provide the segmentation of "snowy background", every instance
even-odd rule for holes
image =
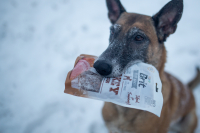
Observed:
[[[107,9],[105,4],[105,0],[0,0],[0,133],[106,133],[106,129],[101,114],[101,109],[104,103],[99,101],[75,97],[63,93],[65,79],[68,71],[72,69],[76,57],[82,53],[95,55],[99,55],[105,50],[108,45],[109,29],[110,23],[107,17]],[[192,79],[195,75],[195,67],[200,65],[200,19],[199,15],[200,11],[200,0],[185,0],[185,7],[182,19],[179,24],[177,32],[169,38],[166,44],[168,55],[168,60],[165,70],[173,74],[185,83]],[[128,12],[135,12],[150,15],[152,15],[159,11],[169,0],[121,0]],[[197,100],[198,108],[198,116],[200,121],[200,85],[194,92]],[[200,133],[200,123],[196,132]]]

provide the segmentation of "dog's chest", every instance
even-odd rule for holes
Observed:
[[[125,123],[126,123],[126,122],[123,116],[119,116],[119,118],[118,119],[107,124],[107,128],[109,129],[110,133],[133,133],[135,132],[130,132],[126,131],[127,129],[126,130],[127,126]]]
[[[131,122],[133,119],[133,115],[132,117],[130,113],[129,115],[129,111],[124,108],[120,106],[116,105],[116,107],[118,111],[118,116],[114,119],[116,120],[110,121],[112,122],[107,123],[107,126],[110,132],[111,133],[134,133],[136,132],[132,131],[132,126],[134,125],[130,124],[133,122]]]

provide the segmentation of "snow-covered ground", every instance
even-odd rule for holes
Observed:
[[[108,44],[109,28],[110,24],[107,18],[107,9],[105,4],[105,0],[0,0],[0,133],[105,133],[106,129],[101,114],[101,109],[104,103],[99,101],[75,97],[63,93],[64,89],[64,84],[67,72],[73,68],[74,61],[78,55],[83,53],[95,55],[100,55],[106,48]],[[200,0],[185,0],[185,7],[183,17],[179,24],[177,32],[169,38],[166,44],[168,52],[168,61],[166,65],[166,70],[170,72],[186,83],[195,76],[195,67],[200,65],[200,24],[199,9],[200,4]],[[162,8],[169,0],[121,0],[128,11],[150,15],[154,14]],[[198,108],[198,116],[200,121],[200,85],[194,92],[197,100]],[[200,123],[196,132],[200,133]]]

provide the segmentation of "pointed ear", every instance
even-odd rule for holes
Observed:
[[[157,14],[152,17],[154,21],[157,32],[158,38],[161,43],[165,41],[169,35],[174,33],[175,32],[177,27],[177,23],[178,23],[182,16],[183,10],[183,0],[172,0],[162,8]]]
[[[114,24],[118,19],[123,12],[126,12],[120,1],[121,0],[106,0],[107,6],[109,13],[108,11],[108,16],[112,24]]]

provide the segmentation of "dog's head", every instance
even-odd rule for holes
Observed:
[[[103,76],[110,77],[116,77],[122,74],[126,67],[138,60],[147,63],[154,65],[158,70],[165,62],[165,50],[164,43],[169,35],[175,33],[177,26],[177,24],[181,18],[183,10],[183,0],[172,0],[163,7],[157,14],[153,16],[149,16],[133,13],[127,13],[125,9],[122,5],[119,0],[106,0],[108,9],[108,16],[112,24],[110,31],[109,47],[100,55],[98,59],[95,63],[94,66],[98,73]]]

